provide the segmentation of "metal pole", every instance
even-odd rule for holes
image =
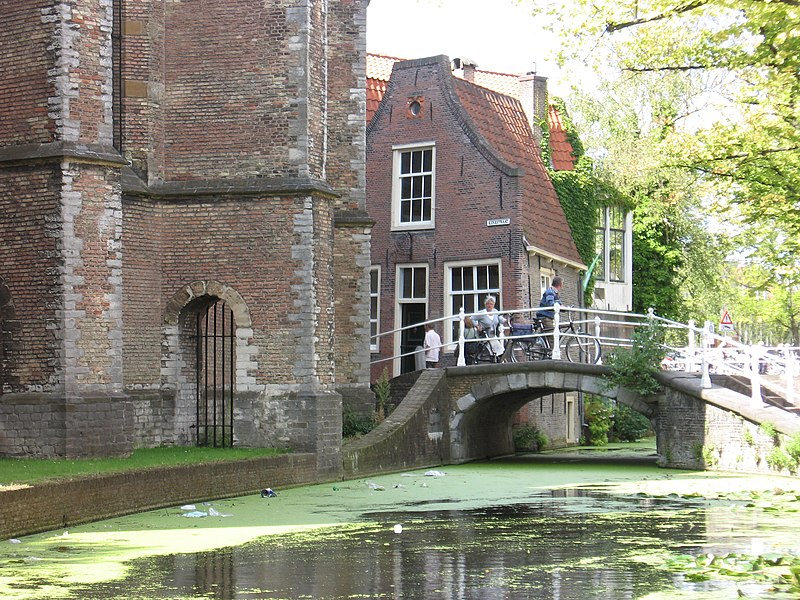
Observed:
[[[784,370],[786,382],[786,398],[789,403],[793,405],[794,403],[794,358],[788,344],[784,348],[784,359],[785,365]]]
[[[760,378],[759,365],[762,348],[756,345],[757,346],[750,346],[749,352],[750,356],[749,366],[750,370],[751,396],[751,404],[758,406],[763,406],[762,400]]]
[[[459,353],[457,361],[457,366],[466,366],[465,357],[465,344],[464,340],[465,318],[465,313],[462,305],[459,311],[459,332],[458,345]]]
[[[596,315],[594,319],[595,332],[595,336],[600,342],[601,338],[601,319],[599,315]],[[602,364],[602,352],[599,359],[596,364]],[[602,346],[602,340],[601,342],[601,348]]]
[[[694,319],[690,319],[688,322],[687,339],[687,355],[684,364],[683,372],[692,372],[694,371],[696,348],[695,328],[696,324]]]
[[[711,383],[709,371],[708,356],[708,350],[710,342],[711,321],[705,320],[702,336],[701,383],[701,387],[705,389],[711,388]]]
[[[553,336],[553,346],[551,355],[553,360],[561,360],[560,341],[560,310],[561,306],[559,302],[555,302],[553,307],[554,309],[554,316],[553,323],[554,327]]]

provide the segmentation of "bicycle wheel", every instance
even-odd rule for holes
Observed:
[[[474,363],[493,363],[497,362],[495,354],[492,351],[489,343],[484,341],[480,343],[474,357]]]
[[[510,348],[508,352],[509,361],[513,363],[525,362],[530,360],[527,355],[523,344],[525,343],[518,340],[514,340],[510,342]]]
[[[568,361],[575,363],[585,363],[594,364],[598,363],[601,357],[601,346],[597,338],[581,336],[580,333],[578,337],[570,337],[567,341],[564,349]]]

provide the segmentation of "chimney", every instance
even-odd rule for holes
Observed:
[[[547,78],[536,74],[535,72],[530,72],[525,75],[519,77],[520,100],[526,113],[528,119],[535,139],[540,145],[543,137],[543,128],[548,126],[548,111],[549,105],[547,87]]]
[[[454,58],[452,61],[452,69],[455,75],[469,82],[474,82],[475,78],[475,71],[477,67],[477,63],[474,60],[466,58]]]

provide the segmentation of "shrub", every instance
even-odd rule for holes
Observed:
[[[800,464],[800,433],[796,433],[785,443],[784,448],[786,452],[793,460],[796,464]]]
[[[637,328],[631,337],[632,347],[628,348],[619,348],[608,356],[604,363],[611,368],[611,374],[606,377],[609,387],[618,386],[635,391],[644,396],[650,395],[660,391],[661,387],[654,375],[660,371],[661,362],[666,354],[666,350],[663,344],[664,335],[663,328],[654,322],[644,327]]]
[[[378,380],[373,384],[372,388],[376,398],[376,411],[381,417],[381,419],[386,416],[386,407],[390,397],[391,391],[391,386],[389,382],[388,368],[385,367],[382,372]]]
[[[589,432],[589,443],[593,445],[604,445],[608,443],[608,434],[612,427],[613,413],[613,407],[610,400],[600,397],[592,395],[588,395],[585,400],[584,407],[586,420]]]
[[[792,457],[783,450],[779,448],[775,447],[767,455],[765,459],[770,468],[776,471],[781,471],[786,470],[793,472],[797,467],[797,463],[792,458]]]
[[[358,437],[364,435],[373,429],[374,425],[374,420],[372,415],[367,415],[354,411],[349,407],[345,406],[343,411],[342,432],[343,438],[349,438]]]
[[[634,442],[646,437],[650,429],[650,421],[643,415],[623,404],[617,403],[614,416],[613,433],[615,438],[620,441],[630,442]]]
[[[536,427],[525,425],[514,429],[513,436],[515,450],[522,451],[528,451],[539,452],[546,447],[548,440],[546,436]]]

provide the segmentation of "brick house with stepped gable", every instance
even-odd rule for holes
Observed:
[[[342,398],[360,403],[371,397],[369,389],[369,249],[371,225],[365,210],[365,40],[367,0],[328,2],[321,0],[206,0],[199,11],[196,2],[156,0],[0,0],[4,21],[0,41],[0,323],[0,456],[54,456],[123,455],[137,447],[201,443],[250,446],[282,446],[317,454],[320,474],[340,473]]]
[[[576,165],[575,154],[563,121],[564,117],[556,106],[548,101],[547,78],[536,74],[515,75],[478,69],[474,61],[463,59],[454,59],[455,74],[477,84],[519,99],[527,115],[537,142],[541,142],[542,136],[540,124],[547,123],[548,127],[551,168],[555,171],[572,171]],[[633,213],[619,208],[605,207],[599,215],[596,230],[596,249],[601,254],[591,273],[594,279],[593,308],[622,311],[631,311],[633,306],[632,291],[633,267],[632,233]]]
[[[456,315],[462,305],[467,313],[479,310],[487,292],[497,296],[500,310],[537,307],[544,286],[556,275],[564,277],[563,302],[579,305],[581,272],[586,269],[574,245],[569,228],[539,151],[540,133],[536,136],[520,100],[458,76],[445,56],[406,61],[370,54],[367,61],[367,211],[374,221],[372,248],[373,334],[433,318]],[[527,408],[515,420],[517,424],[534,423],[557,445],[575,442],[580,435],[580,408],[572,394],[537,400],[537,412]],[[373,360],[407,352],[422,343],[422,333],[412,331],[401,337],[388,335],[373,346]],[[418,177],[424,185],[419,196],[429,199],[430,207],[416,217],[413,212],[401,213],[403,195],[398,182],[409,175]],[[373,379],[389,364],[392,375],[415,369],[412,357],[374,365]],[[561,145],[554,154],[565,167],[571,165],[571,153]],[[455,341],[456,330],[439,331],[445,344]],[[454,364],[450,351],[444,353],[443,364]]]
[[[380,298],[378,331],[386,331],[414,322],[456,314],[462,305],[467,313],[481,310],[483,297],[489,292],[497,295],[500,310],[538,306],[541,276],[560,274],[565,278],[564,301],[578,304],[579,272],[586,268],[578,254],[520,101],[453,75],[448,58],[441,56],[410,61],[368,56],[367,108],[369,123],[367,130],[367,211],[375,221],[372,246],[373,294]],[[397,181],[409,174],[400,172],[402,160],[427,188],[419,193],[429,205],[419,214],[400,214],[403,203]],[[374,357],[390,356],[416,344],[417,340],[390,341],[387,337],[375,348]],[[413,369],[396,361],[395,374]],[[380,76],[388,63],[393,64],[389,79]],[[443,342],[453,342],[452,331],[443,331]]]

